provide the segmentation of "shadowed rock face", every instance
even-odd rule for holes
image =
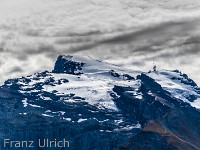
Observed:
[[[38,146],[38,139],[61,140],[65,139],[69,141],[69,147],[58,149],[83,150],[111,150],[115,149],[140,150],[158,150],[162,149],[171,150],[196,150],[200,148],[200,117],[199,106],[200,90],[193,81],[186,76],[177,71],[156,71],[145,73],[125,69],[121,69],[116,66],[99,61],[83,57],[71,56],[59,56],[52,72],[46,71],[25,77],[7,80],[0,88],[0,132],[1,142],[5,139],[10,139],[14,141],[34,141],[34,147],[30,148],[34,150],[43,149],[56,149],[54,146],[42,148]],[[1,149],[8,149],[15,150],[17,147],[10,147],[8,143],[5,148],[2,142]],[[25,149],[21,147],[16,149]]]
[[[75,71],[82,70],[82,68],[84,64],[83,62],[76,62],[71,60],[72,58],[72,56],[59,56],[55,64],[54,70],[51,72],[56,73],[64,73],[77,75],[82,73],[81,72],[77,72]]]

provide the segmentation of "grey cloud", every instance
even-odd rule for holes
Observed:
[[[200,35],[198,36],[192,36],[186,40],[183,44],[187,45],[190,44],[200,44]]]
[[[29,48],[24,48],[23,53],[28,54],[36,54],[49,53],[56,52],[56,50],[53,44],[52,45],[48,44],[44,44],[42,43],[38,45],[39,46],[34,48],[28,47]]]
[[[135,66],[144,66],[146,64],[143,62],[133,62],[132,65]]]
[[[5,43],[6,42],[1,42],[0,45],[0,52],[3,52],[4,51]]]
[[[41,30],[36,30],[30,29],[26,31],[25,30],[25,35],[35,37],[39,37],[41,32]]]
[[[62,31],[60,31],[56,33],[55,34],[53,37],[75,37],[73,36],[78,37],[82,37],[96,35],[102,34],[103,33],[99,30],[89,31],[80,33],[76,32],[72,32],[65,30],[67,31],[60,30]]]
[[[112,38],[107,38],[103,37],[99,40],[89,44],[88,43],[84,44],[84,43],[80,46],[75,46],[69,51],[73,51],[76,52],[91,49],[100,45],[107,45],[116,46],[120,44],[121,45],[125,45],[133,47],[134,48],[127,50],[132,52],[137,51],[147,51],[145,52],[152,51],[156,51],[150,47],[156,46],[163,45],[168,41],[171,40],[175,37],[182,37],[187,36],[187,35],[190,31],[194,31],[199,21],[190,20],[188,21],[163,23],[156,26],[146,28],[136,32],[135,31],[129,32],[122,32],[120,35],[111,37]],[[78,41],[83,41],[82,39],[78,39]],[[91,39],[87,40],[90,41],[90,40]]]
[[[0,52],[3,52],[4,50],[4,48],[2,47],[0,47]]]
[[[72,53],[78,52],[79,51],[90,50],[95,47],[99,45],[98,41],[97,43],[93,42],[93,43],[82,44],[78,46],[72,46],[69,48],[69,52]]]
[[[133,53],[138,52],[142,53],[143,50],[146,53],[150,53],[155,52],[162,51],[167,41],[171,40],[175,37],[182,37],[186,36],[190,31],[194,30],[199,22],[198,20],[185,20],[187,21],[172,22],[162,23],[156,26],[151,26],[144,29],[140,29],[139,31],[131,31],[131,29],[123,30],[116,30],[115,32],[111,32],[111,37],[106,37],[107,32],[103,33],[102,31],[90,31],[82,33],[75,33],[63,32],[57,33],[55,41],[50,44],[46,44],[42,43],[35,48],[35,46],[26,48],[23,51],[23,53],[30,54],[53,53],[58,53],[59,51],[63,52],[74,53],[82,51],[90,51],[91,53],[95,53],[95,49],[100,46],[105,45],[108,47],[114,47],[112,48],[120,47],[120,45],[125,45],[125,49],[126,53]],[[26,32],[33,36],[39,35],[39,31],[30,30],[32,31]],[[54,45],[56,44],[65,46],[62,49]],[[187,42],[193,42],[192,38]],[[117,54],[118,52],[116,49],[115,51]],[[187,44],[186,42],[182,44]],[[179,53],[184,53],[183,51]]]
[[[173,34],[175,36],[178,32],[178,34],[183,30],[185,30],[185,25],[188,25],[188,22],[170,22],[168,23],[163,23],[157,26],[149,27],[145,29],[135,32],[126,33],[116,37],[103,41],[102,42],[102,43],[113,44],[121,44],[133,42],[135,40],[141,39],[142,38],[146,39],[151,40],[155,39],[160,38],[159,36],[169,36],[169,34]],[[164,37],[160,37],[162,38]],[[190,25],[190,22],[189,23]]]
[[[48,53],[46,54],[45,54],[47,58],[53,59],[51,60],[53,61],[57,60],[56,59],[59,55],[63,55],[63,53]]]
[[[17,55],[18,60],[25,61],[28,59],[28,56],[24,54],[19,54],[21,55]]]
[[[58,39],[54,42],[57,44],[62,44],[60,45],[67,44],[73,44],[84,43],[92,41],[92,38],[90,37],[83,37],[85,38],[79,37],[69,37],[71,38],[66,38]]]
[[[14,66],[14,68],[10,70],[10,73],[22,72],[22,71],[21,67],[16,66],[15,68]]]

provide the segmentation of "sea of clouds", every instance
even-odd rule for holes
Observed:
[[[0,0],[0,85],[7,79],[28,75],[39,71],[52,70],[55,62],[58,55],[62,54],[69,55],[78,54],[93,57],[136,70],[149,71],[155,63],[159,69],[178,69],[187,74],[200,85],[200,58],[200,0],[117,0],[29,0]]]

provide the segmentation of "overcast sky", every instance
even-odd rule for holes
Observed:
[[[6,79],[18,77],[31,74],[35,72],[47,70],[52,70],[56,59],[59,54],[77,54],[94,57],[100,59],[129,68],[137,70],[146,71],[152,69],[153,63],[157,65],[159,69],[178,69],[187,74],[200,85],[200,44],[200,0],[108,0],[14,0],[0,0],[0,83],[2,84]]]

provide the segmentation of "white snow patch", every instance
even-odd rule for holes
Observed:
[[[47,101],[53,100],[49,97],[40,97],[44,100],[48,100]]]
[[[87,119],[79,119],[77,122],[79,123],[85,121],[87,121]]]
[[[121,119],[119,120],[114,120],[115,123],[118,124],[122,123],[124,121]]]
[[[143,97],[142,95],[138,95],[136,96],[135,97],[135,98],[140,99],[144,98]]]
[[[181,76],[180,77],[180,73],[165,70],[163,71],[156,71],[146,74],[150,77],[153,78],[156,82],[160,84],[162,88],[170,92],[172,96],[185,102],[190,104],[192,106],[198,109],[200,109],[200,94],[196,93],[193,86],[182,83],[181,82],[180,80],[173,80],[171,79],[172,77],[181,78],[183,79],[185,77]],[[197,99],[192,102],[191,102],[186,98],[190,96],[191,95],[193,95],[197,97]]]
[[[55,117],[50,115],[45,114],[42,114],[42,116],[49,117]]]
[[[51,110],[46,110],[45,113],[51,112]]]
[[[28,106],[27,99],[26,97],[24,100],[22,100],[24,107],[27,107]]]
[[[198,109],[200,109],[200,98],[197,98],[194,102],[190,102],[190,104],[194,107]]]
[[[33,107],[41,108],[41,106],[30,104],[29,105]]]
[[[65,118],[63,117],[64,120],[71,121],[71,118]]]
[[[27,113],[18,113],[21,115],[27,115]]]
[[[108,119],[106,119],[102,121],[98,121],[101,122],[106,122],[110,120]]]
[[[127,126],[122,128],[114,129],[114,131],[120,131],[125,130],[129,131],[127,130],[137,129],[141,129],[141,124],[137,123],[137,124],[133,126],[131,125],[127,125]]]
[[[66,113],[64,111],[60,111],[58,112],[62,114],[60,115],[64,115]]]

